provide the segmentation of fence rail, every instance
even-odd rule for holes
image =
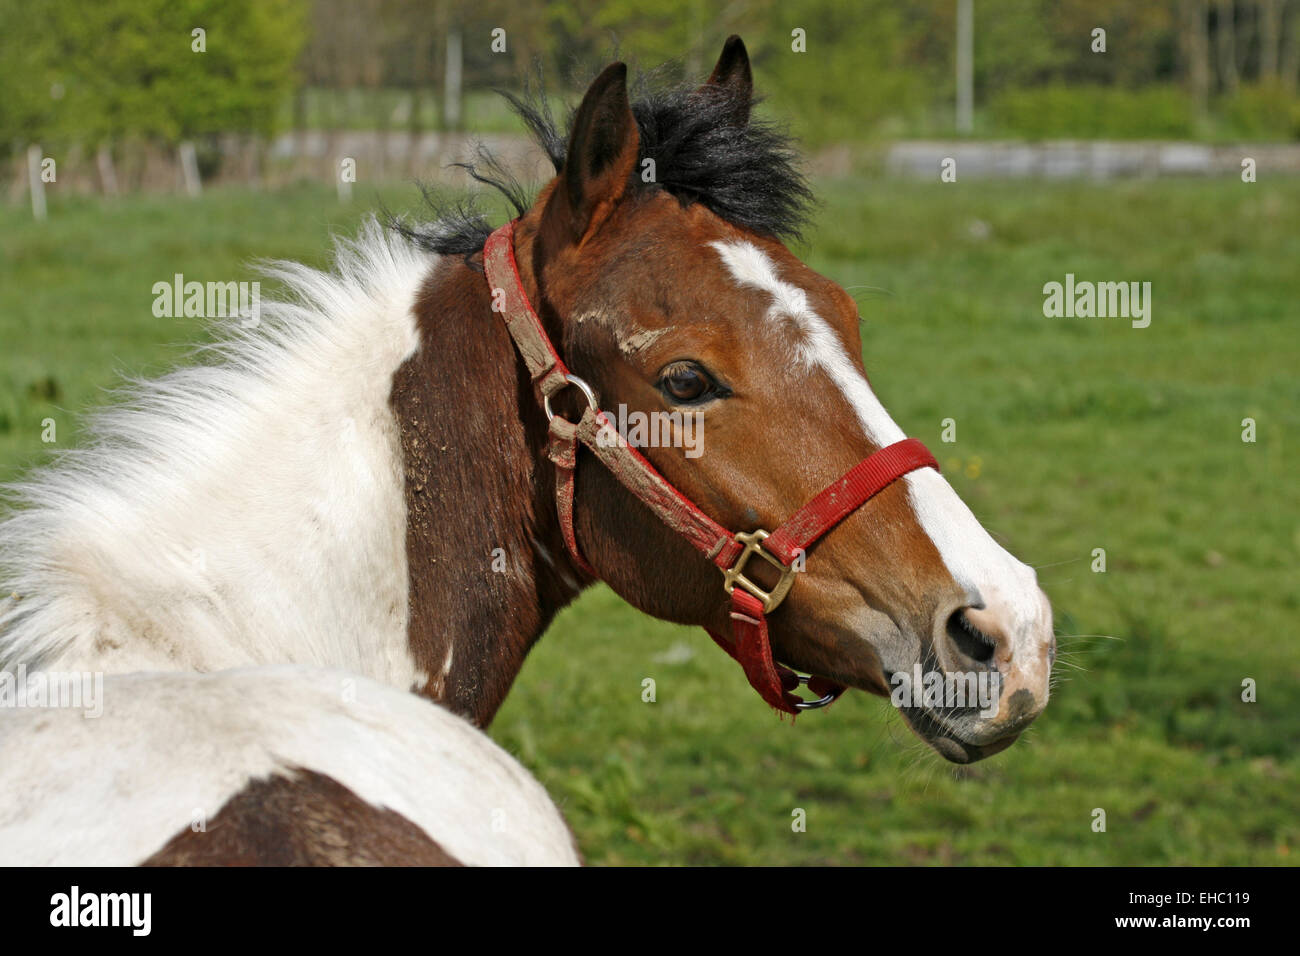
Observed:
[[[57,178],[36,186],[45,193],[112,194],[140,191],[197,195],[200,185],[234,184],[272,186],[303,180],[338,184],[341,199],[351,196],[354,184],[415,180],[467,184],[468,178],[452,164],[472,159],[478,144],[488,147],[522,182],[541,182],[551,174],[545,155],[526,137],[510,134],[475,135],[451,132],[303,131],[282,134],[268,141],[257,137],[229,135],[208,143],[176,149],[143,142],[120,145],[113,150],[76,148],[56,158]],[[1300,174],[1300,144],[1211,145],[1187,142],[1053,141],[1036,143],[985,141],[898,141],[872,145],[839,144],[814,153],[808,161],[811,174],[831,177],[862,173],[898,178],[938,179],[946,161],[954,160],[957,179],[1102,179],[1240,175],[1247,158],[1259,175]],[[33,195],[32,177],[43,158],[37,145],[15,151],[11,161],[0,166],[6,183],[0,185],[12,203],[29,203],[43,213],[44,200]]]

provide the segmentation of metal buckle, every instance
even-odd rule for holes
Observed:
[[[598,402],[592,388],[582,379],[576,375],[566,374],[564,378],[566,384],[579,388],[585,396],[591,409],[599,412]],[[551,395],[544,395],[543,400],[544,411],[549,422],[555,417],[550,404]],[[555,394],[563,390],[563,386],[555,390]]]
[[[751,595],[763,602],[764,613],[771,613],[783,600],[793,585],[795,571],[761,548],[762,542],[769,537],[769,532],[757,528],[754,532],[737,532],[733,539],[744,545],[744,549],[730,568],[723,569],[724,589],[729,596],[737,585]],[[770,592],[765,591],[757,584],[745,576],[743,572],[749,557],[756,553],[781,572],[781,578]]]
[[[794,705],[797,710],[808,710],[819,709],[828,705],[836,699],[836,695],[832,693],[828,693],[817,700],[800,700]],[[807,686],[811,678],[806,675],[797,675],[799,686]]]

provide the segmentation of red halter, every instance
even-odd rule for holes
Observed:
[[[485,275],[493,298],[493,310],[502,312],[508,330],[526,366],[549,423],[548,457],[556,467],[557,509],[565,544],[576,565],[595,578],[601,577],[580,555],[573,524],[574,493],[578,443],[587,446],[618,480],[673,530],[689,541],[722,571],[724,591],[729,595],[734,638],[730,643],[711,629],[708,634],[742,666],[750,682],[764,700],[779,711],[792,714],[833,702],[846,688],[822,677],[804,678],[773,660],[765,617],[778,607],[794,583],[794,561],[836,524],[898,478],[918,468],[939,466],[920,440],[907,438],[874,452],[807,503],[776,530],[732,533],[714,521],[664,479],[638,451],[628,444],[598,406],[596,396],[583,380],[571,374],[560,358],[522,288],[513,254],[513,220],[489,235],[483,253]],[[581,389],[589,405],[575,424],[551,412],[551,397],[570,385]],[[778,582],[769,593],[745,576],[746,563],[756,554],[781,572]],[[791,692],[803,683],[821,698],[807,702]]]

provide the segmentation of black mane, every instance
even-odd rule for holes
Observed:
[[[629,183],[635,193],[663,189],[685,204],[698,202],[735,226],[786,241],[799,238],[808,218],[812,194],[798,165],[793,139],[781,128],[757,118],[740,127],[730,122],[737,105],[720,89],[709,96],[698,96],[698,88],[687,85],[657,87],[643,78],[637,84],[632,104],[640,135],[639,157]],[[414,226],[392,221],[392,226],[423,249],[442,255],[470,256],[480,251],[493,228],[472,199],[448,202],[430,187],[420,185],[426,201],[436,218],[432,225]],[[502,92],[550,160],[557,174],[563,169],[574,109],[562,130],[556,122],[540,86],[520,96]],[[530,194],[482,144],[472,162],[457,164],[475,180],[501,192],[517,215],[523,215],[532,204]],[[643,182],[641,159],[654,159],[655,182]]]

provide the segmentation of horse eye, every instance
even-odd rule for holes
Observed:
[[[670,366],[662,373],[659,386],[672,400],[679,402],[695,402],[706,396],[713,389],[713,382],[702,369],[692,363],[678,362]]]

